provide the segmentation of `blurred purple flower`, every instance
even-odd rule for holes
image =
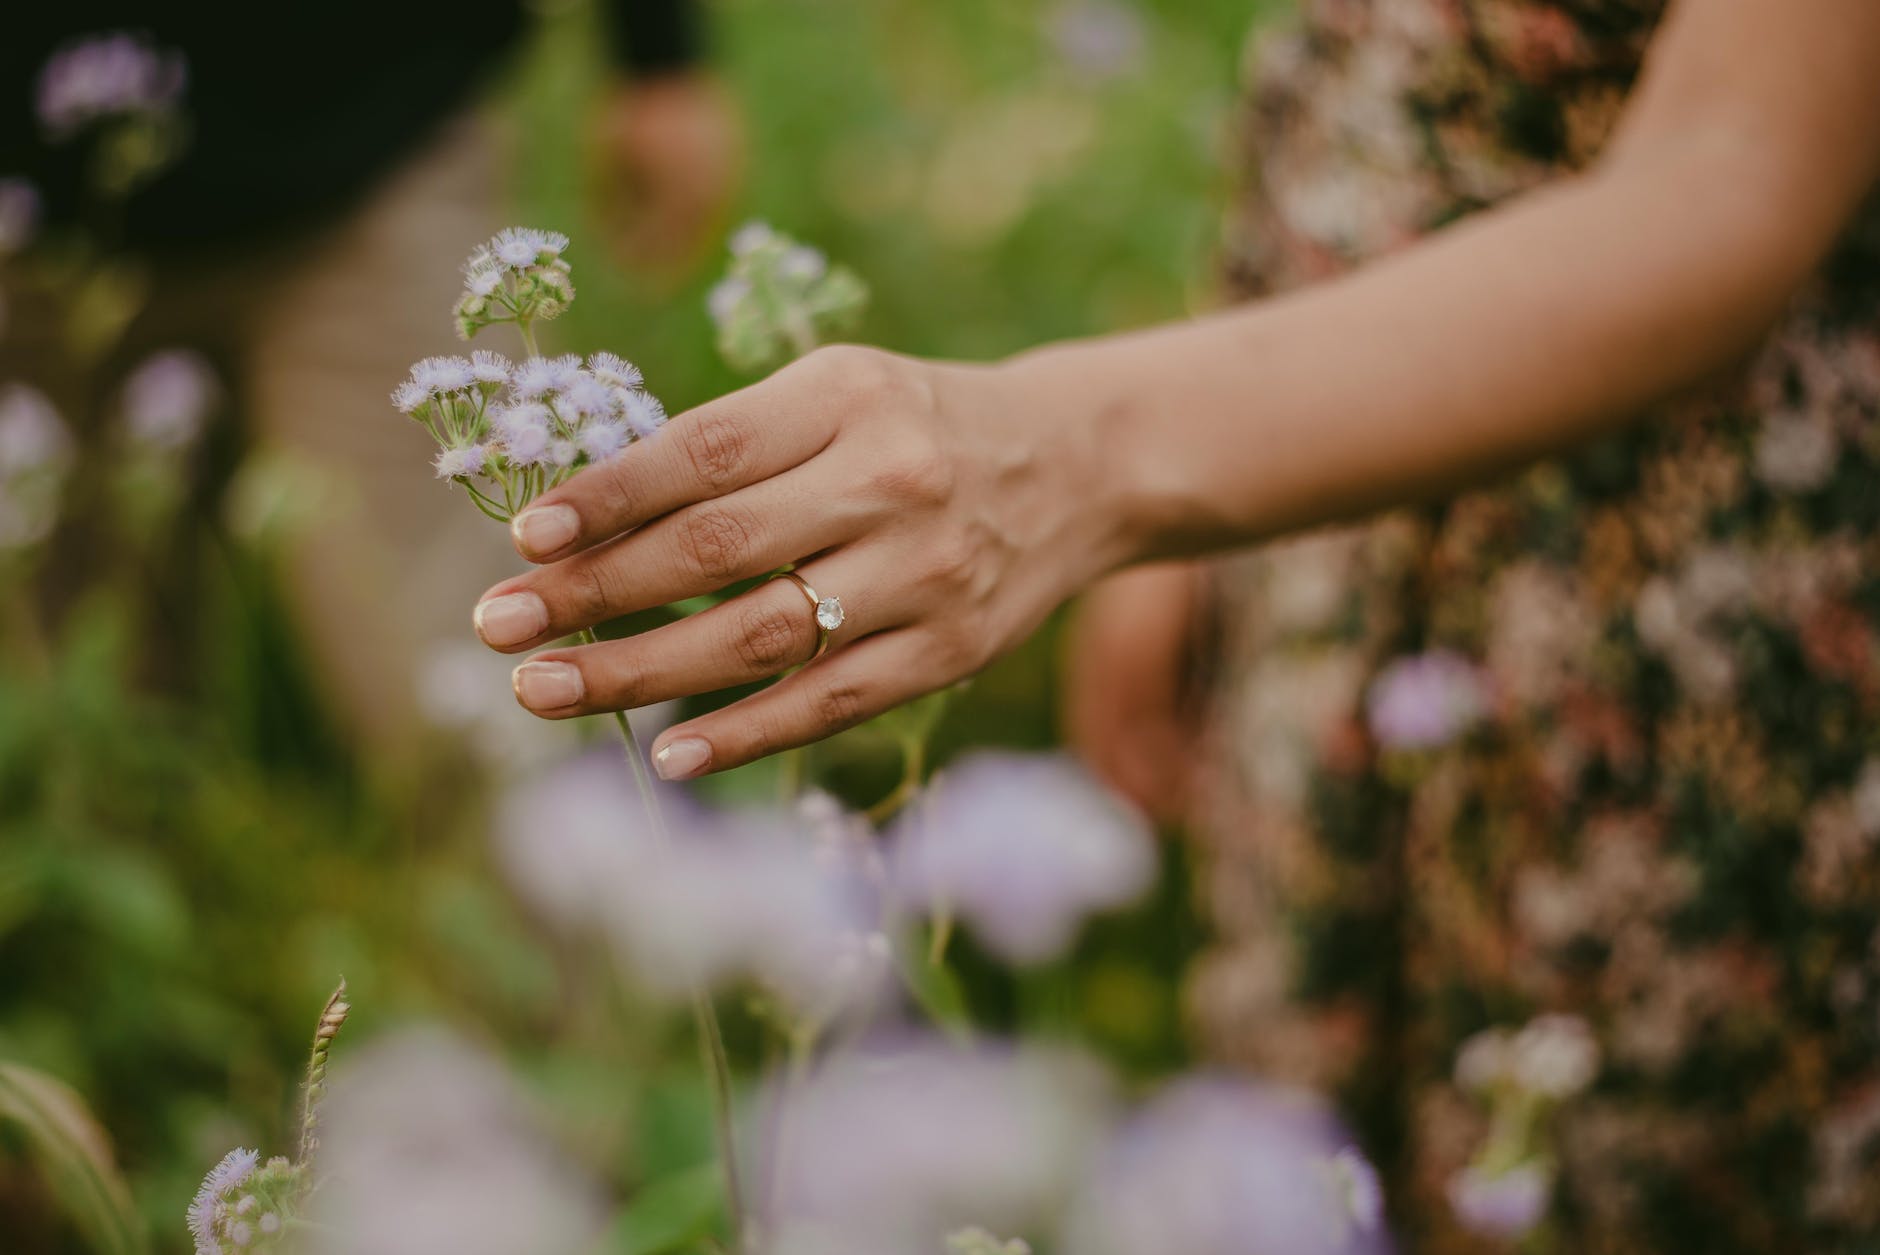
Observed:
[[[1487,682],[1481,669],[1462,655],[1446,650],[1435,650],[1394,660],[1380,673],[1370,690],[1366,706],[1370,728],[1379,744],[1390,749],[1432,749],[1450,743],[1481,719],[1488,709]]]
[[[0,178],[0,259],[18,252],[30,241],[40,217],[41,205],[39,194],[31,182],[20,178]]]
[[[1048,16],[1048,33],[1060,57],[1076,73],[1096,81],[1110,80],[1130,75],[1141,66],[1145,40],[1142,18],[1134,8],[1117,0],[1070,0],[1055,7]]]
[[[1552,1192],[1552,1174],[1538,1164],[1523,1163],[1493,1176],[1479,1167],[1464,1168],[1449,1179],[1447,1193],[1453,1213],[1464,1228],[1479,1235],[1505,1241],[1521,1238],[1541,1222]]]
[[[824,1020],[870,1001],[881,989],[889,969],[889,946],[879,927],[880,898],[866,867],[816,839],[809,822],[787,814],[706,811],[675,790],[662,797],[672,837],[663,843],[651,832],[626,767],[613,755],[589,755],[559,767],[509,794],[500,809],[496,832],[499,855],[518,891],[549,919],[605,934],[649,987],[676,997],[696,984],[712,986],[743,979],[759,980],[801,1014]]]
[[[157,49],[143,39],[124,32],[88,38],[62,48],[47,61],[40,74],[35,102],[42,127],[55,140],[65,139],[92,122],[111,117],[162,112],[178,103],[187,80],[186,63],[179,53]]]
[[[153,450],[174,450],[187,446],[198,437],[209,414],[222,394],[214,370],[199,353],[184,349],[171,349],[149,355],[127,378],[123,387],[122,408],[127,432],[135,443]]]
[[[1065,1248],[1072,1255],[1135,1255],[1147,1251],[1180,1252],[1184,1255],[1379,1255],[1392,1249],[1382,1224],[1375,1177],[1333,1117],[1314,1099],[1302,1093],[1226,1079],[1198,1078],[1178,1082],[1114,1134],[1074,1201]]]
[[[574,1255],[589,1249],[601,1226],[599,1192],[546,1143],[509,1076],[496,1060],[441,1032],[410,1032],[376,1043],[352,1058],[324,1107],[319,1165],[325,1181],[314,1198],[313,1215],[319,1226],[309,1247],[317,1255]]]
[[[984,944],[1015,963],[1036,963],[1065,952],[1085,916],[1125,905],[1147,890],[1157,866],[1152,839],[1144,823],[1111,796],[1083,769],[1064,756],[981,753],[968,758],[939,775],[927,795],[896,822],[891,853],[892,882],[899,902],[924,911],[956,910]]]
[[[835,1057],[807,1086],[785,1090],[775,1085],[762,1109],[775,1112],[781,1100],[782,1145],[770,1144],[779,1249],[830,1255],[925,1255],[941,1247],[942,1236],[969,1224],[982,1224],[1003,1232],[1020,1232],[1048,1223],[1073,1179],[1084,1147],[1100,1127],[1105,1107],[1102,1074],[1085,1060],[1057,1053],[1025,1053],[1006,1047],[961,1052],[924,1039],[892,1046],[874,1046]]]

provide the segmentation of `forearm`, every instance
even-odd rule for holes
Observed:
[[[1225,547],[1433,496],[1585,439],[1710,372],[1749,346],[1781,308],[1832,228],[1801,239],[1794,223],[1771,223],[1757,196],[1693,210],[1688,191],[1713,171],[1641,162],[1552,189],[1335,283],[1188,324],[1040,351],[1012,364],[1021,388],[1088,427],[1081,437],[1102,446],[1126,560]]]

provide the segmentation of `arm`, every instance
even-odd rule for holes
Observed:
[[[1596,169],[1457,227],[1341,281],[1190,324],[1042,351],[1014,365],[1019,388],[1098,417],[1093,436],[1133,472],[1118,490],[1129,543],[1163,553],[1217,548],[1438,494],[1536,456],[1580,442],[1709,373],[1753,345],[1828,249],[1880,168],[1880,7],[1854,0],[1810,6],[1806,18],[1780,0],[1711,0],[1674,7],[1612,149]]]
[[[491,590],[479,607],[479,631],[497,649],[528,650],[595,622],[795,563],[820,590],[840,593],[851,612],[829,655],[754,696],[665,733],[655,754],[662,775],[695,776],[827,735],[971,672],[1018,641],[1069,594],[1104,572],[1147,559],[1226,547],[1432,495],[1587,438],[1718,367],[1753,343],[1826,252],[1880,169],[1880,9],[1867,0],[1817,0],[1803,22],[1785,0],[1686,0],[1664,28],[1620,134],[1598,169],[1469,222],[1334,284],[1187,324],[1049,348],[989,368],[929,363],[851,347],[821,351],[760,384],[682,415],[661,438],[579,475],[515,521],[518,549],[541,568]],[[639,704],[771,676],[809,657],[818,641],[795,586],[773,583],[683,622],[629,640],[542,653],[518,670],[517,694],[536,713],[556,718]]]

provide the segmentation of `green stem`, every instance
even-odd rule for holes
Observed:
[[[732,1114],[732,1092],[729,1060],[719,1022],[707,992],[694,986],[689,999],[713,1098],[713,1118],[735,1251],[745,1252],[745,1213]],[[624,742],[625,752],[651,828],[662,847],[670,843],[652,778],[625,711],[615,711],[614,716]],[[581,630],[580,638],[584,644],[596,644],[598,639],[590,628]]]
[[[516,324],[527,354],[531,357],[539,357],[540,354],[532,327],[532,320],[524,320],[518,316]]]

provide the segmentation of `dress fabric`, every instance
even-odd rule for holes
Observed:
[[[1224,649],[1202,813],[1203,898],[1218,938],[1189,981],[1190,1012],[1214,1058],[1336,1093],[1384,1173],[1407,1249],[1438,1252],[1506,1250],[1457,1222],[1447,1186],[1487,1136],[1482,1107],[1452,1079],[1459,1047],[1474,1033],[1553,1012],[1583,1017],[1601,1047],[1597,1077],[1562,1107],[1548,1132],[1557,1175],[1539,1249],[1582,1252],[1880,1252],[1880,229],[1866,212],[1752,361],[1598,444],[1440,504],[1268,546],[1217,571]],[[1471,213],[1588,165],[1613,128],[1664,6],[1654,0],[1308,0],[1297,20],[1252,47],[1242,140],[1250,174],[1226,225],[1226,278],[1237,296],[1257,296],[1328,278]]]

